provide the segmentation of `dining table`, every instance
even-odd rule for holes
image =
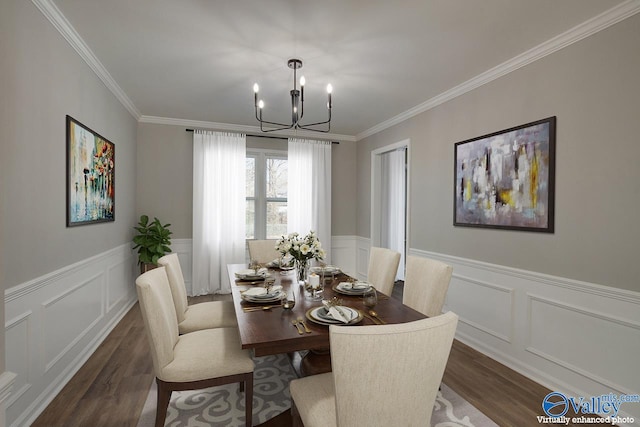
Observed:
[[[301,352],[299,375],[310,375],[330,371],[329,336],[329,326],[315,322],[308,314],[312,310],[323,305],[322,300],[333,301],[339,299],[340,306],[347,307],[358,311],[362,318],[359,322],[345,326],[352,327],[386,324],[403,323],[423,319],[425,315],[405,305],[401,301],[377,291],[377,304],[371,308],[365,307],[362,295],[346,295],[335,290],[341,282],[353,282],[355,279],[338,269],[336,273],[324,275],[324,287],[320,299],[313,299],[298,280],[295,270],[281,270],[275,266],[263,272],[264,278],[253,279],[239,278],[237,273],[247,270],[246,264],[229,264],[227,268],[229,277],[242,348],[251,350],[255,356],[262,356],[286,353],[290,355]],[[266,283],[270,286],[282,286],[282,292],[295,294],[295,306],[291,309],[283,309],[280,300],[265,303],[248,302],[242,295],[251,288],[264,287]],[[374,310],[375,317],[369,313]]]

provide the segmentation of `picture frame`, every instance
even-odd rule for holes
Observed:
[[[554,233],[556,116],[547,118],[456,143],[454,147],[454,197],[453,226],[472,227]]]
[[[73,118],[67,114],[66,119],[66,211],[67,227],[115,221],[115,146],[112,142]]]

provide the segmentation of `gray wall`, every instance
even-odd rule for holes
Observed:
[[[4,290],[126,243],[131,240],[135,206],[136,121],[96,76],[86,64],[30,1],[4,0],[0,4],[0,59],[0,247],[0,289]],[[66,228],[66,150],[65,117],[67,113],[114,143],[116,156],[116,193],[115,222]],[[4,350],[4,328],[0,328],[0,342]],[[4,366],[4,351],[0,352],[0,373]],[[1,305],[0,318],[4,319],[4,298]]]
[[[181,126],[140,123],[138,126],[137,215],[146,214],[151,217],[156,216],[163,222],[172,223],[173,239],[192,238],[192,143],[193,133],[185,131],[185,127]],[[353,196],[355,192],[355,172],[356,142],[343,142],[332,145],[332,235],[356,235],[356,211]],[[249,137],[247,139],[247,147],[281,149],[287,150],[286,141]]]
[[[358,235],[368,237],[370,233],[370,152],[375,148],[409,138],[411,142],[411,226],[410,247],[503,265],[620,288],[640,291],[640,265],[638,258],[640,195],[640,140],[640,86],[638,78],[640,74],[640,14],[503,77],[380,133],[359,141],[357,157]],[[557,120],[556,196],[555,234],[452,227],[454,143],[554,115]]]
[[[152,218],[157,217],[164,223],[170,223],[173,233],[172,238],[191,238],[192,230],[192,133],[186,132],[184,126],[179,126],[139,123],[137,137],[137,150],[138,154],[137,173],[137,216],[145,214]]]

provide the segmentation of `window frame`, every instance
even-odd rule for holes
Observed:
[[[254,200],[254,235],[252,239],[248,238],[245,240],[265,240],[267,231],[267,204],[270,202],[283,202],[288,203],[288,195],[286,198],[278,197],[267,197],[266,193],[267,189],[266,180],[266,168],[268,159],[275,159],[288,160],[288,154],[286,150],[247,148],[245,158],[255,158],[255,166],[254,197],[247,196],[245,201]]]

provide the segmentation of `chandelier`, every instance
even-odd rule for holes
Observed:
[[[259,87],[256,82],[253,87],[254,91],[254,99],[256,119],[260,122],[260,129],[264,132],[270,132],[291,129],[300,129],[318,132],[330,132],[332,100],[332,85],[328,84],[326,88],[328,96],[327,105],[328,119],[324,121],[314,123],[304,124],[300,122],[304,114],[304,96],[305,78],[301,75],[300,82],[300,90],[297,86],[297,70],[302,68],[302,60],[293,58],[288,60],[288,67],[293,69],[293,88],[290,92],[291,102],[291,123],[289,124],[263,120],[262,116],[265,105],[264,101],[258,98]],[[316,126],[327,125],[326,129],[318,129]],[[266,124],[268,128],[263,128]]]

